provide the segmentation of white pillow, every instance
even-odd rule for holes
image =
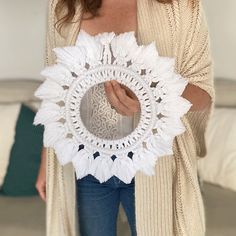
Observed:
[[[236,191],[236,109],[224,108],[216,108],[213,115],[212,119],[210,120],[208,129],[206,133],[206,140],[208,148],[208,152],[206,158],[199,159],[198,166],[200,178],[204,181],[219,185],[225,188],[230,189]]]
[[[20,109],[21,103],[12,103],[14,104],[4,105],[0,105],[0,186],[3,184],[4,180],[6,174],[9,161],[10,154],[11,148],[14,142],[15,130],[16,123]]]

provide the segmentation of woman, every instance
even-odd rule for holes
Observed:
[[[214,88],[208,29],[203,9],[200,0],[115,0],[92,1],[86,0],[50,0],[49,5],[46,55],[45,64],[50,65],[56,62],[51,48],[74,44],[79,31],[82,28],[91,34],[107,31],[114,31],[118,33],[134,30],[136,31],[137,39],[140,44],[145,44],[155,41],[159,54],[176,58],[175,68],[177,73],[181,74],[189,83],[182,95],[193,104],[190,110],[182,119],[187,131],[176,137],[173,144],[174,155],[160,158],[156,163],[155,176],[147,176],[139,172],[135,176],[133,189],[134,193],[134,209],[130,211],[135,213],[135,223],[130,224],[133,235],[144,236],[205,236],[205,220],[204,207],[197,176],[197,159],[206,155],[205,131],[214,105]],[[81,186],[76,184],[72,165],[59,166],[53,148],[47,148],[42,151],[42,162],[37,183],[37,187],[41,197],[47,201],[47,236],[67,236],[76,235],[77,214],[76,197],[76,188]],[[136,98],[131,95],[129,90],[116,83],[107,82],[105,86],[107,99],[117,112],[123,116],[133,117],[135,126],[139,107]],[[63,31],[58,31],[55,24],[59,18],[63,20]]]

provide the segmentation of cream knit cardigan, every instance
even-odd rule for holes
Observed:
[[[154,0],[137,0],[138,4],[137,15],[138,22],[137,33],[137,39],[140,44],[150,43],[155,40],[160,55],[176,57],[176,71],[193,84],[207,91],[212,99],[211,107],[202,111],[194,112],[188,112],[182,119],[187,130],[184,134],[177,136],[174,142],[174,155],[160,158],[156,164],[156,176],[147,176],[138,171],[135,177],[135,204],[137,232],[138,236],[205,236],[205,211],[197,176],[197,160],[206,155],[205,136],[205,131],[214,106],[215,97],[212,66],[212,61],[210,53],[209,36],[206,20],[201,1],[195,0],[195,6],[188,5],[188,0],[174,0],[173,4],[162,4]],[[46,191],[47,195],[46,216],[47,236],[73,236],[78,235],[75,187],[75,176],[71,162],[63,167],[58,164],[53,148],[47,148],[47,160]],[[74,44],[80,25],[78,21],[65,27],[61,37],[54,28],[55,18],[54,10],[57,0],[49,0],[48,15],[47,43],[46,50],[45,65],[52,65],[55,61],[55,56],[52,52],[52,48]],[[74,21],[78,20],[81,13],[81,6],[78,4]]]

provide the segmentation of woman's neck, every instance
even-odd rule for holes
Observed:
[[[137,4],[136,0],[120,0],[116,1],[112,0],[104,0],[100,9],[99,10],[99,16],[92,18],[88,19],[91,15],[84,13],[83,18],[80,23],[80,29],[82,29],[91,35],[95,35],[99,33],[106,32],[110,32],[112,31],[118,34],[123,32],[132,31],[136,31],[137,25]]]

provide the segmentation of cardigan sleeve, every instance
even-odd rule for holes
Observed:
[[[185,116],[188,122],[194,139],[196,150],[196,155],[200,157],[206,156],[207,150],[205,137],[209,119],[213,111],[215,100],[215,95],[213,75],[213,64],[210,47],[210,40],[208,26],[201,0],[190,1],[182,0],[181,16],[181,24],[183,28],[181,36],[181,41],[180,45],[182,54],[178,56],[177,66],[180,74],[187,80],[189,84],[194,85],[195,90],[189,91],[190,96],[193,102],[192,103],[195,108],[193,111],[189,111]],[[205,91],[208,96],[199,96]],[[188,3],[193,1],[192,5]],[[210,105],[208,104],[210,99]],[[202,90],[198,92],[197,90]]]

